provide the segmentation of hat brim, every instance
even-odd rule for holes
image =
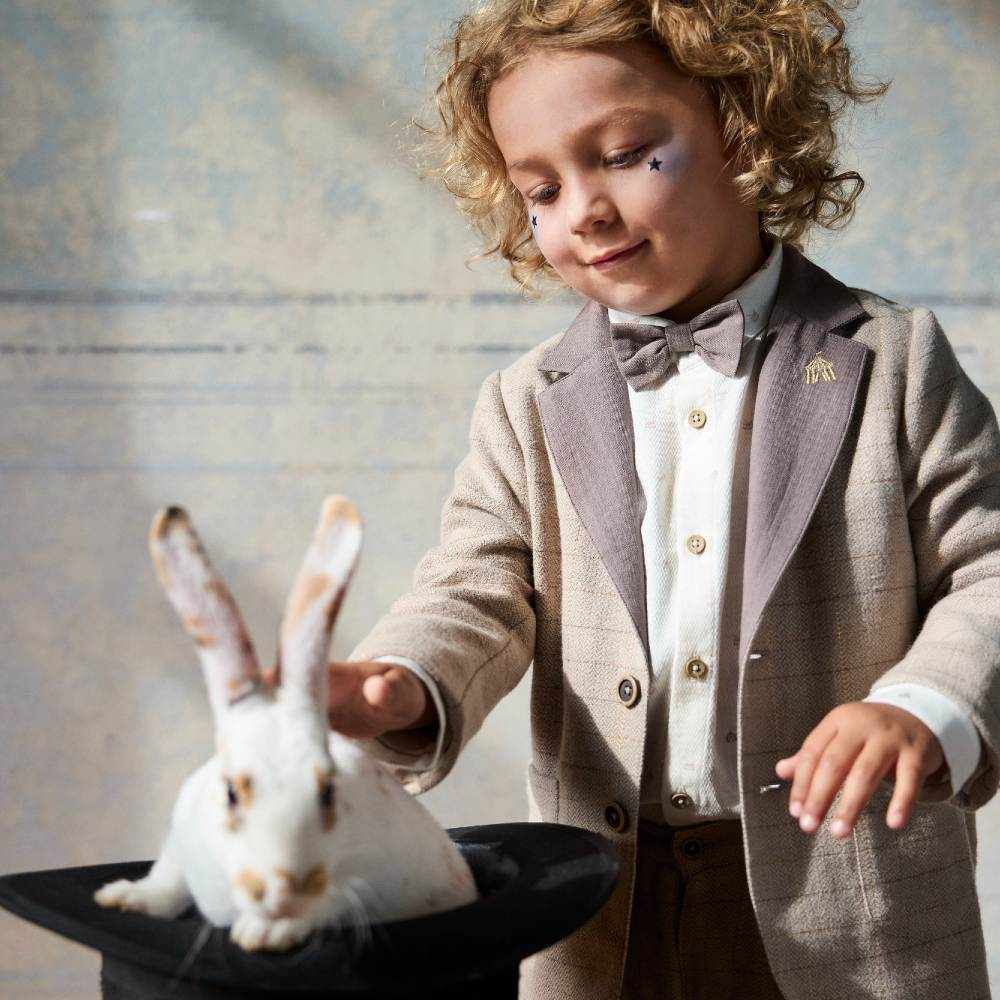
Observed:
[[[468,905],[426,916],[374,925],[367,936],[348,928],[318,930],[299,948],[281,953],[245,951],[230,941],[226,928],[210,928],[194,909],[172,920],[102,908],[93,901],[93,892],[110,880],[145,876],[153,862],[139,861],[14,874],[0,878],[0,907],[113,958],[162,975],[211,984],[297,992],[333,988],[347,993],[397,987],[401,981],[446,986],[500,971],[565,937],[592,916],[610,896],[620,875],[617,851],[605,837],[576,827],[543,823],[515,823],[457,828],[448,831],[473,871],[481,897]]]

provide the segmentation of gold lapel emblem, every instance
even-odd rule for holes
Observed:
[[[829,381],[836,380],[836,376],[831,362],[826,359],[821,357],[821,352],[817,351],[813,360],[805,366],[806,378],[806,384],[815,384],[822,378],[823,381]]]

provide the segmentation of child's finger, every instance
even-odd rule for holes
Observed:
[[[882,779],[892,766],[893,754],[887,752],[884,748],[868,744],[855,760],[845,781],[834,819],[830,828],[831,834],[836,837],[846,836],[853,827],[865,805],[869,800]]]
[[[814,832],[821,824],[838,790],[842,784],[864,744],[859,741],[850,740],[842,734],[829,742],[822,755],[816,763],[808,790],[804,797],[799,821],[801,829],[806,832]]]
[[[327,696],[329,708],[333,709],[341,706],[353,700],[365,678],[370,672],[361,669],[362,665],[357,663],[341,663],[330,661],[327,668]]]
[[[365,700],[372,710],[372,717],[384,725],[387,730],[407,728],[419,719],[424,710],[426,703],[422,682],[410,671],[400,666],[391,666],[384,673],[370,676],[364,682],[361,689]]]
[[[793,779],[797,765],[798,759],[798,753],[790,757],[782,759],[776,762],[775,771],[778,777],[786,781]]]
[[[789,811],[794,817],[799,817],[805,800],[810,788],[816,767],[824,752],[837,733],[836,727],[821,723],[806,739],[793,759],[796,761],[793,781],[789,796]]]
[[[364,685],[374,676],[383,674],[390,668],[390,664],[384,663],[352,661],[340,663],[330,662],[327,669],[327,716],[331,728],[345,735],[353,737],[367,737],[377,735],[391,728],[385,724],[384,713],[380,707],[372,704],[363,692]]]
[[[891,829],[899,829],[907,822],[914,802],[923,783],[924,771],[920,754],[913,750],[901,753],[896,763],[895,788],[887,811],[886,822]]]

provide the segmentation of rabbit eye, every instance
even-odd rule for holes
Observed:
[[[228,805],[231,809],[236,807],[238,804],[238,796],[235,787],[232,782],[227,782],[227,797]]]
[[[328,780],[321,785],[319,795],[319,801],[322,808],[327,809],[332,808],[334,801],[334,789],[332,781]]]
[[[317,767],[315,773],[321,824],[324,830],[329,830],[333,828],[336,818],[334,805],[335,797],[333,774],[331,770]]]

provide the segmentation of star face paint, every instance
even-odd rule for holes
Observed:
[[[549,259],[549,256],[546,250],[544,235],[542,227],[542,221],[545,213],[543,205],[535,206],[529,204],[527,210],[532,233],[536,244],[542,255]]]
[[[740,205],[727,168],[714,109],[703,85],[679,75],[656,45],[636,42],[599,49],[533,53],[494,82],[488,101],[490,123],[513,182],[523,196],[533,236],[542,253],[567,284],[587,296],[614,308],[641,314],[692,310],[703,300],[706,308],[740,283],[761,257],[756,213]]]
[[[671,141],[652,147],[646,157],[646,165],[649,183],[684,183],[684,178],[693,168],[690,144],[680,137]]]

